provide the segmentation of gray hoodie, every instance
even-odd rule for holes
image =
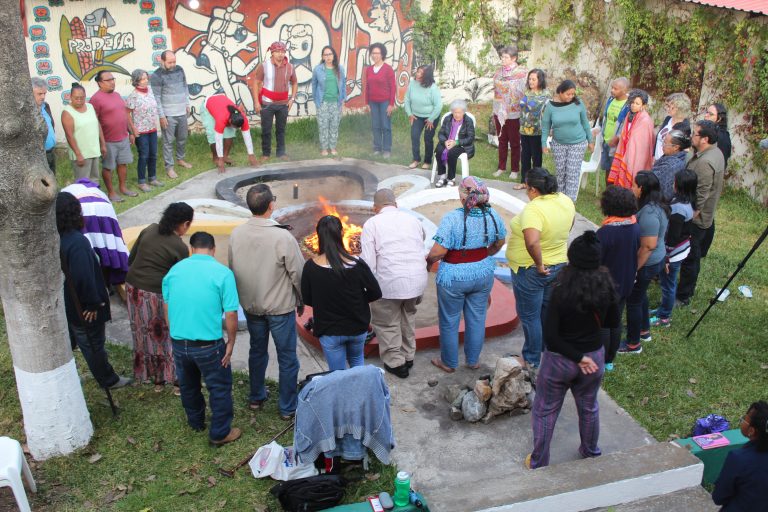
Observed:
[[[180,66],[176,66],[171,70],[167,70],[161,66],[150,76],[150,84],[157,103],[159,117],[168,117],[185,116],[187,108],[189,104],[189,96],[186,79],[184,71]]]

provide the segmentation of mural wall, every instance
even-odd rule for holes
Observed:
[[[101,69],[112,71],[117,76],[117,90],[124,95],[131,93],[130,72],[137,68],[151,70],[159,65],[161,52],[168,48],[177,51],[177,63],[186,70],[192,104],[191,123],[198,121],[203,99],[212,94],[222,91],[239,104],[255,119],[254,102],[249,85],[250,76],[259,63],[268,57],[267,47],[279,39],[288,45],[288,57],[296,69],[300,89],[291,116],[315,115],[310,86],[312,68],[321,62],[321,47],[330,44],[337,50],[340,62],[347,70],[348,109],[363,107],[362,83],[363,67],[369,64],[368,46],[377,42],[387,47],[387,61],[395,70],[398,86],[397,101],[401,104],[410,79],[413,56],[411,23],[404,19],[400,0],[297,0],[289,2],[262,0],[200,0],[194,10],[188,0],[105,0],[99,4],[80,0],[24,0],[24,20],[30,71],[47,79],[50,90],[48,100],[56,114],[67,101],[71,81],[81,81],[90,96],[97,88],[92,77]]]

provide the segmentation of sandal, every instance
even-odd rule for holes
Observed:
[[[514,186],[513,185],[513,190],[523,190],[527,189],[527,185],[522,183],[521,183]]]
[[[456,186],[455,183],[456,182],[452,179],[451,179],[447,181],[447,186],[452,187]]]
[[[421,169],[426,170],[430,170],[431,168],[431,164],[425,162],[425,163],[421,165]]]
[[[441,359],[435,358],[437,359],[431,359],[431,364],[435,366],[445,372],[450,374],[455,372],[455,369],[447,366],[443,363]]]
[[[409,169],[415,169],[419,164],[419,162],[417,161],[412,161],[408,166]]]
[[[446,179],[440,179],[436,182],[435,187],[437,188],[441,188],[445,187],[448,182]]]

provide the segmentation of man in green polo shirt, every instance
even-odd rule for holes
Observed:
[[[162,292],[173,345],[174,360],[181,393],[181,400],[190,426],[197,431],[205,430],[205,400],[201,391],[201,376],[208,390],[211,409],[211,423],[209,431],[209,438],[212,445],[218,446],[235,441],[241,436],[241,429],[231,426],[233,417],[231,357],[237,332],[237,313],[239,302],[234,275],[230,269],[214,260],[215,244],[213,236],[205,232],[196,232],[191,238],[192,255],[173,266],[162,282]],[[222,335],[221,313],[225,314],[227,341],[225,345]]]

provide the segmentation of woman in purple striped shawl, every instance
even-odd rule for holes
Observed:
[[[84,219],[84,226],[81,231],[86,236],[97,255],[106,281],[108,285],[116,285],[124,283],[128,268],[128,250],[124,241],[115,211],[106,194],[99,189],[99,185],[86,178],[81,178],[74,183],[64,188],[61,192],[68,192],[77,198],[81,205]]]

